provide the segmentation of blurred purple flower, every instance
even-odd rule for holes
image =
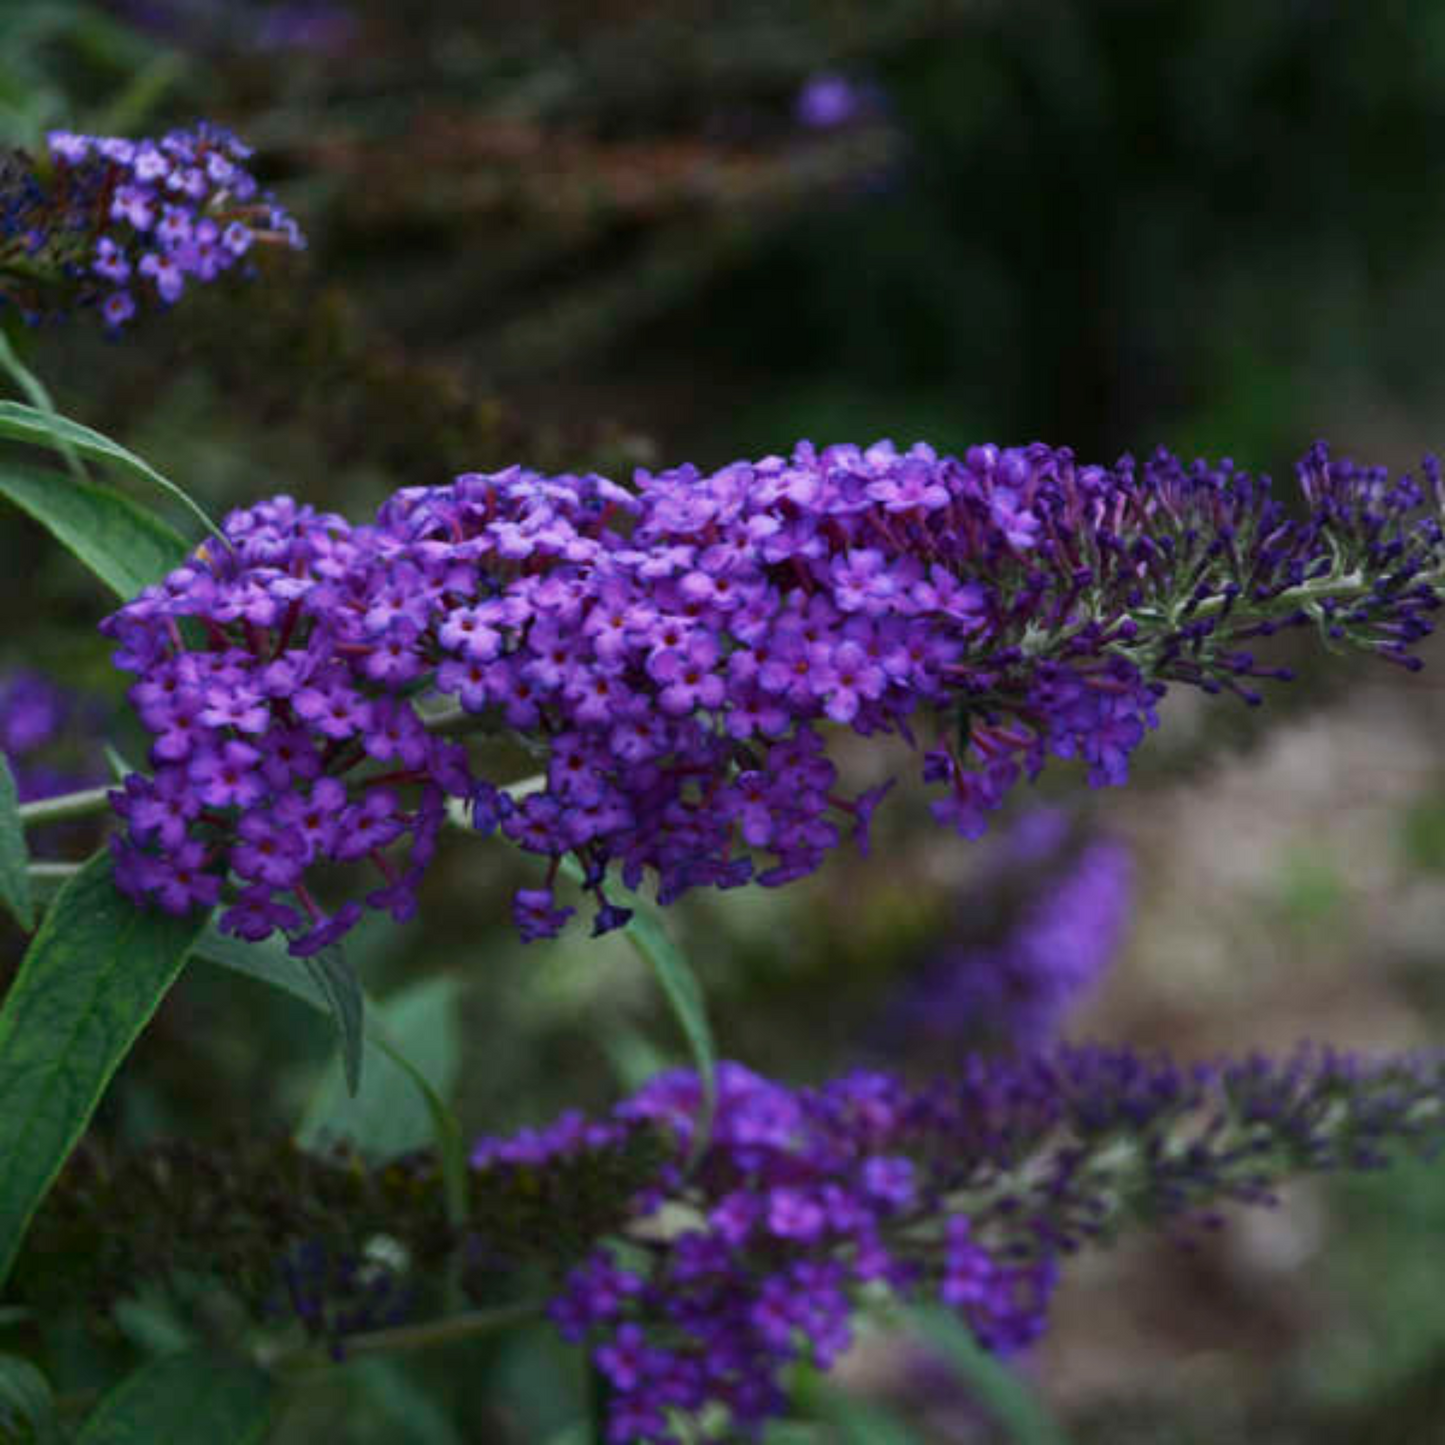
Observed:
[[[31,801],[94,785],[106,775],[99,754],[104,711],[98,703],[67,690],[39,672],[18,669],[0,677],[0,746],[15,778],[20,802]]]
[[[871,104],[871,94],[856,82],[837,72],[823,71],[810,76],[799,90],[795,103],[795,115],[800,124],[810,129],[825,130],[840,127],[858,118]]]
[[[924,1042],[946,1046],[1000,1044],[1019,1049],[1035,1048],[1055,1037],[1066,1016],[1101,979],[1119,950],[1132,905],[1133,861],[1123,845],[1102,838],[1077,842],[1063,810],[1042,807],[1027,813],[996,843],[980,877],[967,892],[959,911],[961,927],[977,927],[977,919],[992,916],[992,940],[949,945],[937,953],[909,984],[891,1012],[887,1033],[893,1047]]]

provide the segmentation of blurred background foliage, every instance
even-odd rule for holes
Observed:
[[[220,510],[279,490],[360,517],[391,489],[511,464],[627,476],[635,465],[714,464],[814,441],[1066,442],[1091,461],[1163,444],[1282,474],[1317,434],[1370,459],[1407,466],[1440,438],[1439,317],[1445,313],[1445,8],[1428,3],[1075,0],[762,0],[719,8],[696,0],[242,4],[225,0],[6,0],[0,7],[0,143],[36,148],[48,127],[142,135],[209,115],[257,145],[259,172],[304,225],[312,248],[248,284],[216,288],[110,342],[86,316],[26,335],[26,354],[65,411],[116,435]],[[1320,1036],[1359,1047],[1409,1046],[1445,1035],[1444,654],[1420,678],[1329,659],[1258,713],[1196,698],[1171,699],[1127,792],[1085,796],[1081,776],[1056,767],[1040,790],[1075,807],[1080,838],[1104,829],[1137,858],[1135,926],[1111,979],[1068,1030],[1199,1053]],[[1242,1221],[1195,1251],[1143,1238],[1079,1263],[1032,1373],[1078,1442],[1445,1440],[1445,1171],[1426,1165],[1343,1187],[1299,1186],[1277,1213]],[[599,1106],[681,1052],[651,981],[617,939],[519,947],[504,902],[531,865],[498,845],[452,840],[428,881],[417,925],[364,930],[349,951],[397,1034],[476,1133],[543,1121],[568,1104]],[[800,1082],[864,1060],[904,1068],[914,1054],[875,1021],[938,951],[985,942],[998,910],[978,904],[991,848],[941,835],[906,784],[877,819],[873,859],[839,858],[805,885],[688,899],[669,919],[702,972],[724,1053]],[[325,1028],[278,996],[195,968],[129,1060],[97,1126],[115,1141],[299,1129],[400,1150],[418,1143],[419,1121],[383,1095],[341,1104]],[[347,1367],[297,1405],[278,1439],[567,1442],[583,1390],[576,1363],[544,1326],[499,1345]],[[119,714],[121,687],[93,630],[105,599],[13,514],[0,534],[0,560],[15,589],[2,658],[48,671]],[[940,1442],[991,1438],[945,1373],[880,1337],[843,1374]],[[54,1329],[42,1346],[70,1388],[207,1323],[195,1300],[142,1298],[110,1341]],[[867,749],[853,759],[861,782],[914,770],[906,754]],[[820,80],[849,100],[821,117],[806,102]],[[1017,886],[1047,896],[1052,864],[1021,873]],[[141,746],[121,718],[108,736],[129,757]]]

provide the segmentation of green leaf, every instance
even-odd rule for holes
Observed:
[[[223,535],[205,511],[182,489],[142,459],[103,434],[68,418],[20,403],[0,401],[0,437],[52,448],[64,454],[67,447],[83,457],[113,466],[158,488],[176,500],[195,516],[209,532],[219,538]]]
[[[423,1101],[407,1088],[396,1063],[389,1056],[373,1060],[353,1098],[345,1094],[341,1068],[334,1064],[326,1070],[296,1135],[304,1147],[314,1147],[328,1137],[350,1139],[366,1156],[379,1161],[423,1146],[432,1140],[432,1121]],[[455,1085],[462,1057],[455,1009],[457,979],[443,975],[411,986],[372,1006],[375,1019],[398,1049],[426,1079],[432,1092],[444,1099]]]
[[[712,1097],[715,1085],[715,1047],[706,1013],[703,993],[689,962],[655,916],[644,907],[639,907],[626,927],[628,938],[653,969],[682,1028],[708,1096]]]
[[[944,1307],[930,1304],[911,1307],[901,1312],[902,1320],[954,1367],[962,1384],[1008,1433],[1015,1445],[1067,1445],[1066,1437],[1018,1376],[1003,1363],[982,1348],[966,1325]]]
[[[61,1439],[51,1388],[40,1370],[28,1360],[11,1354],[0,1354],[0,1440],[29,1439],[36,1445],[51,1445]]]
[[[439,1151],[447,1193],[449,1219],[459,1224],[467,1214],[468,1163],[460,1125],[451,1109],[423,1072],[412,1063],[378,1023],[376,1005],[367,1001],[363,990],[363,1079],[373,1078],[381,1065],[378,1054],[395,1066],[416,1090],[430,1121],[433,1137]],[[196,956],[280,989],[324,1014],[332,1009],[325,992],[314,978],[297,968],[297,962],[276,939],[250,945],[226,935],[210,924],[196,945]]]
[[[822,1445],[819,1431],[813,1426],[794,1421],[775,1421],[769,1421],[764,1434],[764,1445]],[[581,1445],[591,1445],[584,1441]]]
[[[30,1218],[89,1121],[109,1081],[178,974],[205,922],[203,913],[180,919],[139,909],[116,890],[108,851],[93,856],[58,894],[26,954],[0,1012],[0,1214],[0,1284],[7,1277]]]
[[[324,991],[313,978],[299,967],[299,961],[289,954],[284,943],[274,938],[257,943],[249,943],[220,931],[214,922],[209,922],[197,941],[193,952],[197,958],[222,966],[281,990],[325,1014],[330,1014],[330,1005]]]
[[[354,1096],[358,1089],[366,1053],[365,997],[356,974],[338,943],[312,958],[301,960],[289,954],[284,943],[274,938],[251,944],[223,933],[211,922],[196,944],[196,955],[283,990],[311,1006],[329,1014],[336,1028],[348,1092]]]
[[[622,931],[655,975],[684,1034],[702,1084],[703,1108],[692,1148],[693,1159],[699,1158],[706,1146],[716,1102],[716,1053],[701,986],[686,956],[668,934],[652,906],[638,894],[629,894],[628,903],[634,912]],[[563,871],[580,884],[583,871],[570,854],[562,863]]]
[[[77,1438],[77,1445],[257,1445],[268,1433],[272,1410],[272,1384],[264,1372],[248,1363],[198,1350],[161,1357],[135,1371],[106,1395],[85,1422]]]
[[[44,526],[123,600],[129,600],[146,585],[160,580],[185,560],[191,550],[180,534],[152,512],[103,485],[79,482],[63,473],[23,467],[14,461],[0,462],[0,492]]]
[[[17,790],[13,775],[4,754],[0,752],[0,897],[22,927],[28,932],[35,924],[28,869],[29,859],[20,815]]]
[[[352,1098],[357,1095],[360,1084],[363,1048],[364,998],[356,972],[349,963],[341,945],[337,943],[302,961],[309,976],[326,998],[336,1027],[347,1092]]]
[[[702,1089],[702,1106],[690,1152],[692,1161],[699,1159],[707,1146],[716,1104],[716,1053],[701,987],[686,957],[640,898],[633,894],[634,914],[624,930],[630,942],[652,969],[684,1034],[697,1069]]]

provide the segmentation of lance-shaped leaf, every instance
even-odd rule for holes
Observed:
[[[196,517],[206,529],[218,537],[222,535],[207,513],[180,487],[138,456],[103,434],[63,416],[21,403],[0,401],[0,436],[54,449],[62,454],[72,453],[93,461],[108,464],[161,490],[176,500]]]
[[[406,1081],[391,1057],[373,1059],[358,1092],[347,1098],[339,1068],[325,1072],[296,1135],[304,1147],[313,1148],[329,1137],[351,1139],[366,1156],[380,1161],[426,1145],[434,1131],[424,1095],[419,1098],[406,1089]],[[454,1086],[461,1062],[461,1047],[455,1011],[457,980],[449,975],[419,981],[371,1008],[373,1019],[416,1070],[425,1077],[434,1095],[444,1099]]]
[[[206,920],[202,912],[182,919],[140,910],[115,889],[109,853],[96,854],[60,891],[31,944],[0,1011],[0,1217],[0,1284],[6,1279],[32,1215],[88,1123],[108,1083],[180,971]]]
[[[833,1427],[838,1445],[925,1445],[923,1439],[902,1420],[881,1405],[867,1403],[815,1372],[810,1372],[796,1380],[794,1394],[798,1403],[819,1415]],[[768,1436],[769,1445],[775,1445],[776,1430]]]
[[[184,561],[191,549],[178,532],[149,510],[102,485],[81,481],[62,473],[26,467],[12,461],[0,462],[0,492],[39,522],[124,601],[130,599],[146,585],[160,580]]]
[[[337,1031],[343,1073],[348,1094],[354,1098],[360,1087],[363,1046],[364,1000],[359,981],[339,942],[302,961],[307,972],[326,999]]]
[[[366,1049],[365,998],[355,971],[338,943],[303,961],[292,957],[280,941],[273,938],[252,944],[223,933],[211,923],[196,944],[196,955],[284,990],[312,1006],[329,1013],[336,1028],[347,1092],[354,1096],[358,1091]]]
[[[266,1437],[272,1416],[273,1386],[266,1373],[249,1363],[201,1351],[190,1351],[156,1358],[126,1378],[102,1399],[81,1428],[76,1445],[256,1445]]]
[[[706,1011],[703,991],[687,958],[647,906],[638,906],[625,928],[628,939],[651,967],[687,1040],[702,1085],[703,1109],[693,1147],[693,1158],[699,1157],[706,1146],[716,1099],[716,1052]]]
[[[0,327],[0,368],[14,380],[32,406],[58,423],[59,418],[50,394],[40,379],[23,364],[2,327]],[[57,448],[64,457],[70,473],[76,480],[83,482],[87,479],[78,455],[68,441],[57,439]]]

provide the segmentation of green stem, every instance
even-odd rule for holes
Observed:
[[[47,881],[52,880],[67,881],[81,870],[84,865],[79,863],[40,861],[27,864],[27,872],[32,879]]]
[[[544,1313],[546,1301],[535,1300],[450,1316],[416,1325],[395,1327],[346,1337],[343,1342],[344,1359],[376,1354],[409,1352],[500,1333],[518,1325],[536,1320]],[[258,1354],[259,1363],[270,1369],[282,1372],[330,1363],[330,1356],[323,1348],[308,1345],[299,1349]],[[295,1376],[299,1383],[310,1375]]]
[[[1271,598],[1262,611],[1266,613],[1292,612],[1312,601],[1327,597],[1346,598],[1360,595],[1370,589],[1373,580],[1356,571],[1346,575],[1313,579],[1286,590]],[[1223,594],[1214,594],[1197,604],[1190,613],[1191,618],[1211,615],[1221,610],[1227,600]]]
[[[112,787],[103,787],[79,791],[50,798],[40,799],[20,805],[18,815],[24,826],[35,826],[90,816],[105,812],[109,805],[108,800]]]
[[[1289,614],[1326,598],[1349,599],[1369,593],[1376,579],[1358,570],[1346,574],[1313,579],[1281,592],[1262,605],[1236,601],[1242,623]],[[1036,634],[1024,637],[1018,645],[1025,656],[1032,656],[1053,651],[1068,633],[1055,629],[1040,629]],[[1222,611],[1228,600],[1223,593],[1215,593],[1192,607],[1189,613],[1191,619],[1207,617]],[[1171,613],[1152,611],[1136,615],[1142,631],[1160,624],[1176,627],[1180,619]],[[1411,579],[1415,583],[1425,583],[1439,591],[1445,583],[1445,569],[1438,569]],[[1123,644],[1116,649],[1131,656],[1140,649]]]

